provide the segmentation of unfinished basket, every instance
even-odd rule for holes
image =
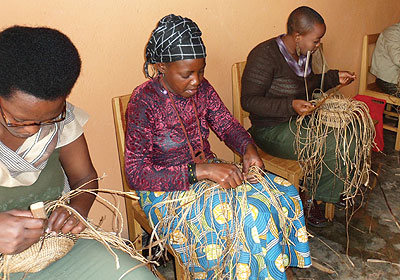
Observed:
[[[4,269],[9,273],[27,272],[32,273],[40,271],[49,265],[65,256],[72,248],[77,241],[77,237],[73,234],[69,233],[65,234],[60,233],[56,235],[49,233],[41,237],[39,241],[24,251],[14,255],[5,255],[0,257],[0,272]]]
[[[320,107],[318,116],[323,124],[330,127],[339,128],[345,128],[351,120],[349,113],[352,110],[350,102],[345,102],[341,99],[332,98],[326,100]]]

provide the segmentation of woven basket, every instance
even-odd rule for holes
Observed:
[[[52,263],[60,259],[69,252],[77,241],[77,237],[70,233],[65,234],[59,233],[58,235],[48,234],[44,235],[41,239],[23,252],[13,255],[0,255],[0,270],[8,273],[27,272],[32,273],[40,271]]]
[[[327,126],[337,128],[342,128],[346,127],[351,120],[351,116],[349,115],[352,111],[351,106],[349,101],[337,98],[332,98],[326,100],[320,107],[318,111],[318,118],[320,119],[321,123]]]

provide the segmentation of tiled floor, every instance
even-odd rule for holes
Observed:
[[[383,195],[385,193],[388,203],[397,219],[400,219],[400,193],[397,189],[400,185],[400,173],[399,152],[394,150],[395,133],[385,131],[385,148],[383,154],[374,153],[372,159],[375,166],[380,162],[382,166],[377,186],[372,190],[363,207],[352,219],[349,226],[349,260],[346,255],[347,242],[346,233],[345,211],[336,211],[334,222],[326,228],[322,229],[309,228],[310,233],[314,235],[310,242],[312,256],[320,263],[325,263],[336,273],[330,274],[319,271],[313,267],[309,269],[293,269],[294,274],[297,279],[368,279],[372,280],[379,279],[400,279],[400,227],[397,227],[389,211]]]
[[[349,226],[349,253],[347,258],[346,252],[347,244],[346,232],[345,211],[336,210],[334,222],[324,229],[318,229],[310,227],[309,231],[314,237],[310,238],[311,255],[315,261],[335,272],[331,274],[319,270],[314,267],[306,269],[293,269],[294,278],[299,280],[350,279],[366,279],[371,280],[400,279],[400,228],[396,226],[385,202],[382,191],[383,190],[394,215],[400,220],[400,165],[399,152],[394,150],[394,133],[385,131],[385,145],[384,154],[373,153],[373,161],[375,165],[382,162],[382,167],[377,185],[370,193],[369,197],[363,208],[353,217]],[[160,268],[161,273],[168,279],[174,279],[172,260],[164,267]]]

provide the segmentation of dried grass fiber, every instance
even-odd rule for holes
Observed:
[[[3,275],[3,280],[9,279],[9,274],[18,272],[31,273],[40,271],[52,263],[60,259],[70,251],[79,238],[96,240],[102,243],[115,260],[116,269],[119,269],[119,260],[117,255],[111,248],[115,248],[124,252],[134,259],[142,263],[152,263],[156,264],[156,262],[150,262],[137,251],[131,241],[121,237],[123,226],[122,214],[115,205],[99,195],[99,193],[104,193],[121,196],[126,196],[132,199],[139,199],[134,193],[103,189],[82,189],[84,185],[79,188],[66,193],[57,200],[48,202],[44,205],[48,215],[58,207],[64,207],[69,211],[77,218],[86,225],[86,229],[82,232],[78,234],[63,234],[47,233],[36,243],[21,253],[13,255],[0,255],[0,275]],[[102,230],[100,226],[95,225],[83,217],[73,208],[68,205],[68,201],[72,198],[83,193],[89,193],[95,195],[98,201],[106,206],[113,211],[113,216],[115,219],[115,224],[119,225],[116,232],[107,232]]]

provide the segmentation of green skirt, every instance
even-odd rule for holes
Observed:
[[[69,253],[61,259],[51,264],[46,268],[40,272],[28,274],[27,278],[23,278],[24,273],[17,273],[11,274],[10,280],[18,280],[22,279],[31,280],[66,280],[77,279],[81,280],[88,279],[98,280],[105,279],[117,279],[127,271],[140,263],[132,258],[127,254],[114,248],[114,252],[119,256],[120,268],[116,269],[114,258],[101,243],[93,240],[87,240],[79,239]],[[157,279],[145,265],[128,273],[123,279],[125,280],[132,279]]]
[[[296,150],[295,134],[297,130],[296,120],[289,120],[291,121],[272,127],[260,127],[252,126],[249,131],[258,147],[267,153],[274,156],[287,159],[297,160],[298,156]],[[317,186],[306,185],[308,189],[315,189],[314,198],[321,201],[334,203],[339,201],[340,195],[343,191],[344,187],[344,183],[342,179],[346,173],[345,166],[342,164],[338,164],[343,168],[337,168],[337,161],[341,159],[336,157],[336,140],[333,131],[325,138],[326,151],[323,158],[324,164],[322,164],[321,176]],[[350,157],[354,157],[355,141],[351,143],[349,143],[349,149]],[[307,137],[307,129],[301,129],[301,137]]]

